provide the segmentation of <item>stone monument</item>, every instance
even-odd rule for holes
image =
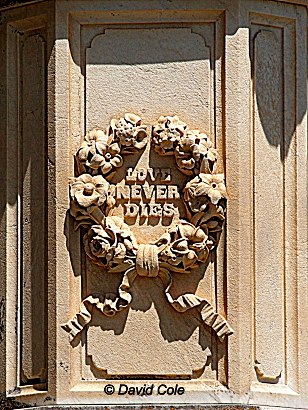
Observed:
[[[0,82],[1,200],[0,351],[0,408],[109,408],[113,406],[181,408],[255,408],[304,409],[308,408],[307,267],[308,252],[307,199],[307,65],[308,1],[234,0],[79,0],[5,1],[0,2]]]

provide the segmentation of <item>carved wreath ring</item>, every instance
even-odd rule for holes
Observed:
[[[223,224],[227,195],[223,174],[214,174],[217,158],[217,152],[207,135],[197,130],[191,130],[176,116],[161,116],[150,132],[142,125],[141,118],[134,114],[125,114],[124,118],[112,120],[107,130],[95,129],[86,134],[75,156],[79,176],[70,180],[70,195],[71,199],[70,212],[75,219],[76,230],[81,226],[87,229],[83,239],[85,252],[93,263],[100,266],[110,273],[122,273],[123,277],[117,293],[96,296],[90,295],[82,301],[79,312],[62,327],[74,338],[91,321],[93,308],[97,308],[104,315],[111,316],[130,305],[132,297],[129,291],[136,276],[160,277],[164,285],[167,300],[176,311],[183,312],[195,307],[200,313],[200,320],[213,329],[221,340],[234,332],[225,318],[215,311],[214,307],[205,299],[193,294],[185,294],[174,300],[170,292],[173,272],[190,273],[199,265],[208,261],[211,253],[218,243]],[[138,244],[128,225],[120,218],[109,214],[116,203],[110,192],[111,180],[117,169],[123,165],[123,155],[133,154],[145,147],[149,140],[157,154],[165,156],[174,156],[176,165],[180,172],[190,177],[183,190],[183,198],[187,214],[187,220],[181,220],[177,226],[171,226],[159,240],[151,244]]]

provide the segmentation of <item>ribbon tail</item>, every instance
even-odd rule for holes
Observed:
[[[99,302],[96,306],[103,314],[107,316],[111,316],[129,306],[131,302],[132,298],[131,294],[128,291],[132,285],[137,275],[135,268],[129,268],[123,276],[122,281],[118,289],[119,296],[112,294],[106,294],[104,302]]]
[[[91,321],[92,317],[92,313],[93,307],[100,303],[99,299],[92,296],[89,296],[81,302],[79,312],[75,314],[73,318],[66,323],[61,325],[64,330],[69,333],[72,339],[80,333],[87,324]]]
[[[117,312],[125,308],[131,303],[132,297],[128,291],[137,275],[136,270],[132,268],[125,272],[124,276],[118,290],[119,296],[112,294],[106,294],[103,302],[97,297],[89,296],[81,302],[79,310],[71,320],[61,326],[65,331],[69,333],[72,339],[83,330],[86,325],[91,322],[93,309],[95,307],[103,314],[107,316],[113,316]]]
[[[213,306],[205,299],[200,297],[193,294],[185,294],[180,296],[176,299],[173,299],[172,295],[168,292],[172,284],[172,279],[170,273],[165,269],[160,271],[160,276],[164,284],[168,283],[165,288],[165,292],[167,299],[170,304],[176,311],[180,312],[184,312],[194,307],[201,308],[200,313],[203,324],[204,323],[213,329],[216,333],[221,342],[225,337],[234,333],[233,329],[230,326],[227,321],[223,316],[216,312]]]
[[[123,309],[123,308],[128,306],[131,302],[132,298],[131,294],[128,291],[132,285],[137,275],[135,268],[130,268],[132,269],[127,270],[124,275],[121,283],[118,290],[120,296],[119,300],[120,299],[124,300],[124,306],[123,304],[121,305],[119,304],[119,310]]]

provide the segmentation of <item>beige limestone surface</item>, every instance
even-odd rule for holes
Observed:
[[[307,219],[307,1],[176,0],[170,1],[49,0],[3,8],[0,17],[0,165],[1,254],[0,297],[0,387],[3,408],[21,403],[32,406],[87,405],[214,405],[218,404],[301,409],[308,408],[307,277],[308,234]],[[136,115],[127,122],[137,128],[126,142],[116,123],[128,113]],[[179,116],[179,120],[159,120],[160,116]],[[197,213],[190,208],[202,196]],[[212,146],[195,132],[205,133]],[[211,208],[216,212],[212,220],[207,219]],[[110,395],[110,384],[116,391]]]

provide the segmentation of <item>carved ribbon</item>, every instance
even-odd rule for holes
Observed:
[[[155,277],[159,274],[159,270],[158,251],[157,246],[149,244],[139,244],[138,248],[136,260],[136,268],[138,275],[143,276],[151,277]]]
[[[180,312],[184,312],[194,307],[201,308],[200,313],[203,322],[214,330],[221,341],[223,340],[225,336],[233,334],[233,330],[228,323],[225,318],[215,311],[214,307],[205,299],[195,295],[196,294],[185,294],[180,296],[176,299],[173,299],[172,295],[168,292],[172,284],[172,278],[169,271],[161,268],[160,275],[162,279],[169,279],[169,283],[165,291],[167,299],[170,304],[176,311]]]
[[[131,302],[132,298],[130,293],[128,292],[134,281],[137,276],[160,277],[165,287],[165,293],[168,301],[173,308],[179,312],[184,312],[192,308],[198,308],[201,316],[201,321],[214,330],[221,341],[228,335],[232,335],[233,331],[224,317],[217,313],[212,305],[205,299],[193,294],[186,294],[182,295],[176,299],[173,298],[169,291],[172,285],[172,278],[168,269],[159,267],[156,245],[140,245],[137,254],[136,267],[128,270],[124,275],[118,290],[119,296],[112,294],[107,294],[103,302],[97,297],[89,296],[81,303],[79,312],[72,319],[62,326],[70,335],[73,339],[91,320],[94,306],[103,314],[107,316],[112,316],[117,312],[127,307]]]
[[[103,301],[98,297],[89,296],[81,302],[79,312],[70,320],[65,324],[61,325],[62,328],[69,333],[73,339],[91,320],[94,306],[103,314],[107,316],[113,316],[117,312],[125,308],[131,303],[132,297],[127,291],[132,285],[137,275],[136,268],[131,268],[125,272],[121,283],[118,290],[119,296],[111,293],[105,295],[105,297]]]

